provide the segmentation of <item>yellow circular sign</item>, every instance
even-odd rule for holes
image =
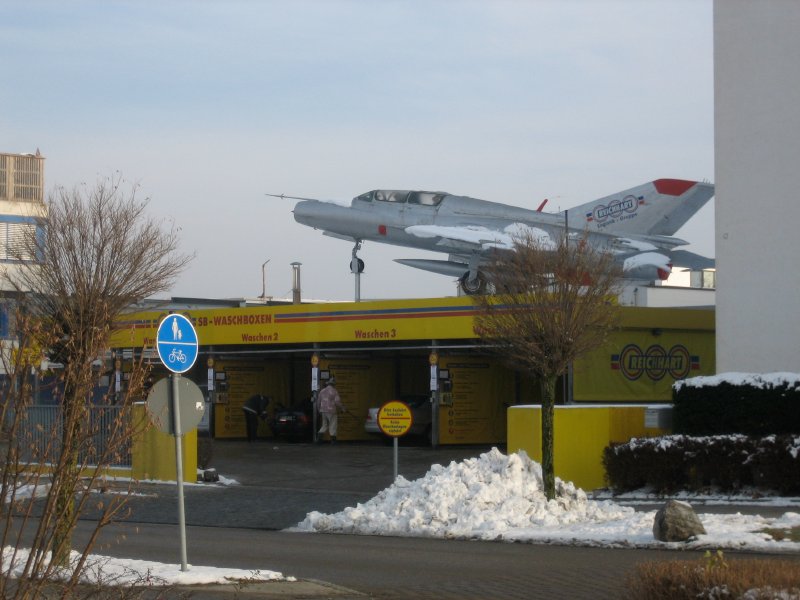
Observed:
[[[435,352],[431,352],[429,356],[429,364],[432,366],[436,366],[438,363],[438,354]]]
[[[312,355],[311,359],[311,363],[312,367],[317,367],[319,363],[319,357],[316,353]]]
[[[413,423],[413,416],[411,410],[407,404],[400,401],[394,400],[385,403],[379,410],[377,417],[378,425],[381,431],[386,435],[392,437],[400,437],[406,434],[410,429]]]

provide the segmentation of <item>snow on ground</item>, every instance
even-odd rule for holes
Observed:
[[[774,540],[762,529],[800,527],[800,513],[788,512],[778,519],[738,514],[728,515],[703,514],[702,521],[708,533],[689,543],[663,543],[655,540],[652,531],[656,511],[638,512],[609,500],[590,500],[584,491],[567,482],[556,479],[556,499],[548,501],[543,491],[541,466],[522,452],[506,456],[495,448],[479,457],[447,466],[434,465],[425,476],[411,483],[400,476],[394,484],[367,502],[334,514],[311,513],[291,531],[411,536],[625,547],[753,549],[763,551],[800,551],[800,543]]]
[[[179,564],[167,564],[141,560],[115,558],[98,555],[90,555],[85,572],[82,575],[82,581],[88,583],[105,583],[122,586],[137,585],[192,585],[222,583],[268,581],[296,581],[295,577],[285,577],[279,572],[266,570],[258,571],[202,566],[191,566],[187,571],[181,572]],[[21,572],[29,553],[21,548],[14,557],[13,547],[6,547],[3,551],[3,566],[10,565],[12,558],[18,567],[10,571],[13,577]],[[71,561],[77,561],[80,555],[73,551]]]

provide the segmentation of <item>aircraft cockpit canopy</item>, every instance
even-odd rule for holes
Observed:
[[[366,202],[384,202],[403,203],[428,206],[438,206],[448,193],[442,192],[414,191],[402,190],[373,190],[355,198],[355,200]]]

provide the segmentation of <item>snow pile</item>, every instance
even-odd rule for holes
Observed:
[[[312,512],[294,529],[301,531],[336,532],[346,533],[496,539],[513,530],[537,527],[560,527],[568,524],[609,521],[629,516],[634,510],[608,501],[595,501],[588,499],[584,491],[556,478],[556,499],[548,501],[543,491],[541,464],[531,461],[524,452],[507,456],[494,448],[478,458],[468,459],[460,463],[452,462],[447,468],[435,464],[424,477],[411,483],[400,476],[394,484],[369,501],[333,515]]]
[[[311,513],[290,531],[494,540],[615,547],[729,548],[797,552],[800,544],[786,540],[776,541],[764,530],[768,528],[786,529],[800,526],[800,513],[788,512],[779,518],[767,518],[756,515],[706,513],[699,515],[708,533],[688,543],[656,541],[652,534],[656,511],[639,511],[621,506],[610,500],[593,500],[572,484],[556,479],[556,499],[548,501],[543,492],[541,465],[529,459],[524,452],[506,456],[495,448],[479,457],[447,466],[434,465],[425,476],[411,483],[400,476],[394,484],[367,502],[334,514]]]

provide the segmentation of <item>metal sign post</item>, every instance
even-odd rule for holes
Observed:
[[[179,314],[169,314],[159,324],[156,338],[158,354],[164,366],[172,372],[171,399],[172,430],[175,438],[176,458],[176,473],[178,493],[178,515],[181,550],[181,571],[188,571],[186,544],[186,535],[183,486],[182,437],[180,414],[180,391],[181,374],[187,371],[193,366],[198,354],[198,341],[196,332],[189,318]]]
[[[175,373],[170,376],[172,381],[171,390],[172,421],[173,427],[175,444],[176,464],[176,474],[178,494],[178,519],[180,539],[181,567],[182,572],[188,570],[187,557],[187,551],[184,502],[183,479],[182,433],[180,425],[180,420],[179,383],[181,378],[180,374]]]
[[[311,363],[312,367],[311,372],[311,384],[312,424],[312,440],[315,444],[318,440],[318,433],[317,429],[318,423],[318,403],[317,405],[319,388],[319,355],[315,352],[311,358]]]
[[[386,403],[380,407],[377,415],[377,419],[379,428],[385,435],[393,437],[394,453],[394,477],[393,481],[396,481],[398,476],[398,438],[408,433],[413,423],[413,415],[409,406],[403,402],[395,400]]]

